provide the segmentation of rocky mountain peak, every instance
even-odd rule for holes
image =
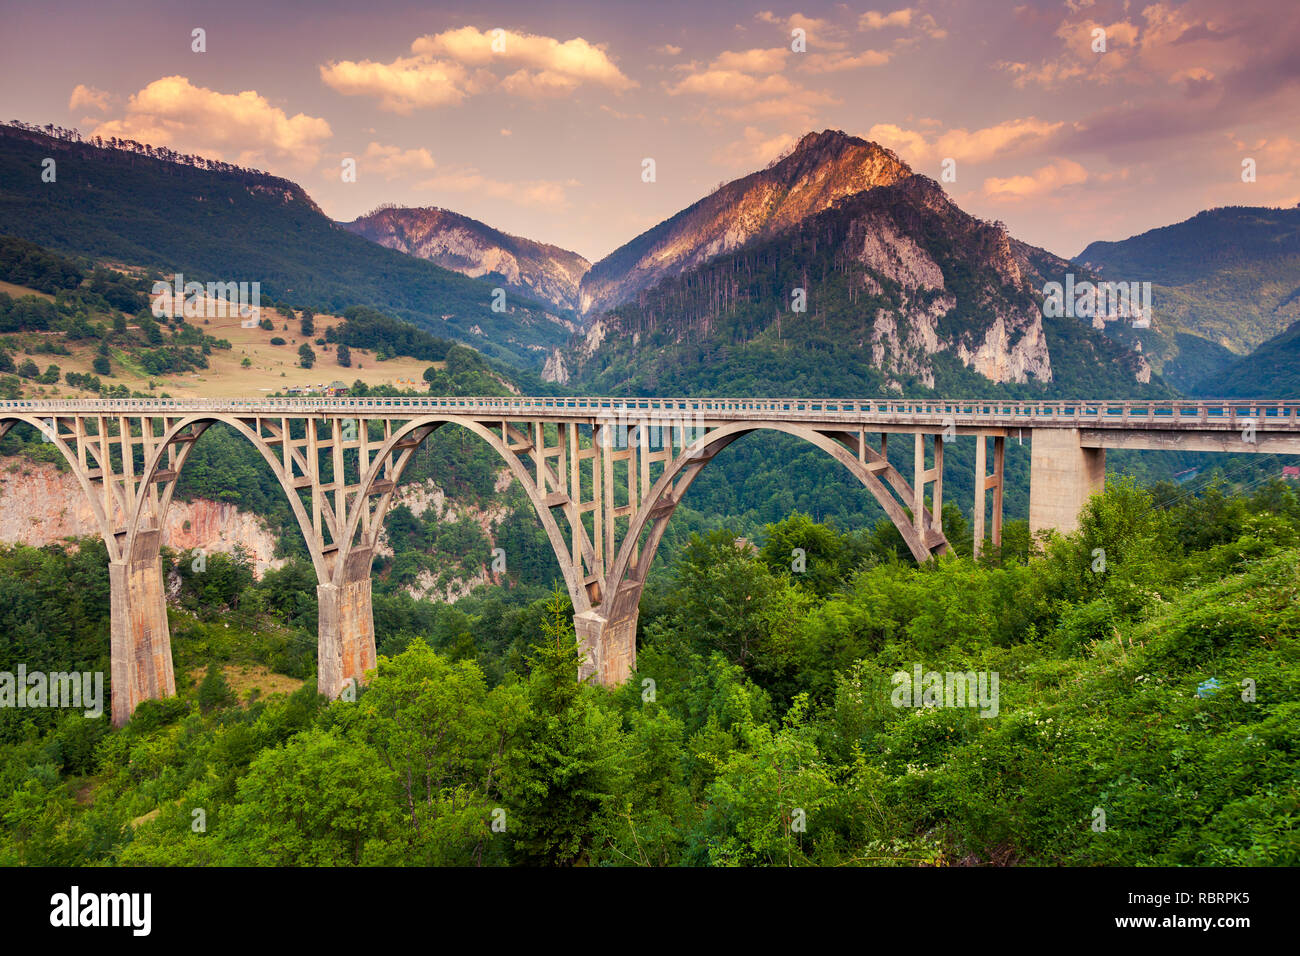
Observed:
[[[587,314],[598,313],[627,300],[665,278],[679,275],[716,255],[733,250],[755,239],[775,235],[830,207],[839,199],[912,177],[911,169],[888,149],[838,130],[806,133],[789,153],[764,169],[728,183],[691,206],[632,240],[593,266],[581,283],[581,310]]]

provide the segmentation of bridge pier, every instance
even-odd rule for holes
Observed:
[[[159,550],[159,531],[142,532],[126,559],[110,561],[112,724],[117,727],[124,726],[141,700],[175,696],[175,686],[165,596],[165,587]]]
[[[1085,447],[1081,444],[1081,430],[1072,428],[1034,428],[1031,438],[1031,460],[1029,526],[1031,534],[1053,529],[1065,535],[1078,529],[1080,512],[1091,496],[1105,490],[1105,449]]]
[[[994,469],[992,474],[987,473],[987,435],[978,432],[975,436],[976,445],[975,485],[973,515],[973,556],[979,558],[984,548],[987,504],[987,492],[993,490],[992,528],[991,543],[994,548],[1000,547],[1002,538],[1005,461],[1005,435],[994,434]]]
[[[377,658],[373,618],[371,579],[367,577],[339,584],[327,583],[318,586],[318,691],[333,700],[348,686],[362,683],[366,671],[376,668]]]
[[[614,687],[626,682],[635,667],[638,610],[634,606],[630,613],[626,612],[609,621],[598,609],[579,612],[574,615],[575,631],[582,656],[578,676],[581,682],[593,677],[601,686]]]

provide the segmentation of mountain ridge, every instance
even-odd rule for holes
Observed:
[[[1193,387],[1283,332],[1300,317],[1300,205],[1294,207],[1228,206],[1204,210],[1191,217],[1120,240],[1091,242],[1072,262],[1090,268],[1107,280],[1152,282],[1153,325],[1139,336],[1154,366],[1184,387]]]
[[[79,134],[0,124],[0,232],[58,251],[185,275],[198,280],[259,281],[263,297],[337,314],[352,306],[372,306],[441,336],[463,342],[516,367],[539,366],[552,348],[566,341],[575,324],[542,304],[514,295],[504,312],[494,311],[491,285],[374,243],[344,229],[326,216],[300,185],[262,172],[194,157],[191,163],[175,151],[130,141],[107,146],[79,139]],[[42,181],[43,162],[54,158],[55,181]]]
[[[349,231],[384,246],[474,278],[499,276],[506,288],[575,312],[579,306],[579,283],[592,264],[582,256],[558,246],[507,233],[471,217],[439,207],[403,207],[386,205],[341,226]]]

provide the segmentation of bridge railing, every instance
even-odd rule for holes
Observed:
[[[656,414],[710,418],[746,418],[864,421],[887,423],[1052,425],[1094,427],[1120,427],[1150,424],[1165,427],[1234,427],[1248,420],[1270,428],[1300,429],[1300,401],[1229,400],[1103,401],[1039,401],[911,399],[701,398],[624,398],[576,396],[494,397],[301,397],[234,399],[154,399],[24,400],[0,402],[0,413],[39,415],[66,413],[97,414],[116,413],[174,415],[200,412],[298,415],[311,412],[440,413],[471,415],[493,414],[548,417]]]

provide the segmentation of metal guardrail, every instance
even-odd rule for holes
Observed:
[[[435,397],[199,399],[31,400],[0,402],[0,414],[109,414],[113,413],[170,415],[209,412],[227,414],[295,415],[358,412],[399,415],[409,414],[504,415],[523,418],[623,417],[693,417],[703,420],[801,420],[931,424],[970,424],[1079,427],[1129,427],[1146,425],[1180,428],[1230,428],[1248,420],[1271,429],[1300,430],[1300,401],[1226,400],[1192,401],[1113,401],[853,400],[776,398],[762,399],[699,398],[513,397]]]

